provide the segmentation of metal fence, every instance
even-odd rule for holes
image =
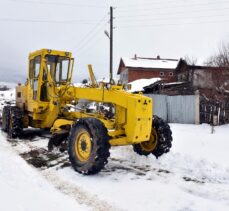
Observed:
[[[172,96],[162,95],[146,94],[146,96],[151,97],[153,100],[153,113],[158,116],[170,123],[178,123],[195,124],[199,124],[199,95],[184,95]]]

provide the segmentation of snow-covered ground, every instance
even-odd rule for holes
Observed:
[[[5,134],[0,133],[0,161],[0,197],[1,201],[0,206],[0,210],[10,211],[14,211],[16,210],[21,211],[34,210],[32,211],[51,210],[60,210],[58,211],[67,210],[88,210],[85,205],[81,205],[76,201],[72,198],[68,196],[63,194],[57,190],[41,176],[39,172],[35,169],[30,166],[11,148],[10,144],[6,142]]]
[[[217,126],[212,130],[211,126],[205,124],[199,125],[170,124],[173,134],[173,146],[170,152],[161,157],[157,160],[153,155],[148,157],[140,156],[134,153],[131,146],[125,147],[113,147],[111,150],[111,156],[105,169],[96,175],[90,176],[83,176],[74,171],[69,164],[68,157],[66,153],[59,155],[47,165],[41,167],[35,168],[33,162],[27,156],[40,150],[40,158],[44,158],[47,147],[47,138],[35,135],[26,137],[22,140],[7,140],[6,134],[0,131],[0,197],[1,201],[0,206],[0,210],[83,210],[87,209],[98,210],[169,210],[187,210],[192,211],[212,210],[229,211],[229,125]]]
[[[76,174],[70,167],[55,172],[63,179],[79,186],[80,185],[86,190],[94,193],[104,200],[118,207],[128,210],[225,210],[229,210],[229,157],[228,153],[229,145],[229,125],[217,127],[215,129],[215,133],[211,135],[211,128],[207,125],[187,125],[171,124],[174,139],[172,151],[157,160],[153,156],[145,157],[138,156],[133,152],[132,147],[118,147],[111,150],[111,158],[105,170],[98,175],[91,177],[87,177]]]

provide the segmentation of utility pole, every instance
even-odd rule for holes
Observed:
[[[110,82],[112,82],[113,78],[113,7],[110,7]]]

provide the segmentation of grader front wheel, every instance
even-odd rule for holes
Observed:
[[[149,141],[142,142],[138,144],[133,145],[133,147],[134,151],[140,155],[143,155],[147,156],[151,153],[152,153],[155,148],[156,148],[158,141],[158,137],[157,133],[153,127],[151,132],[150,139]]]
[[[75,152],[77,157],[81,162],[85,162],[90,158],[92,146],[91,137],[88,131],[87,130],[82,128],[76,136],[75,141]]]
[[[72,126],[69,137],[68,144],[68,151],[70,160],[74,169],[78,172],[84,174],[93,174],[97,173],[102,169],[103,169],[105,165],[110,154],[109,152],[110,146],[109,142],[109,137],[107,133],[107,130],[102,123],[98,120],[94,118],[82,118]]]
[[[151,153],[155,155],[156,157],[157,158],[163,154],[169,152],[170,149],[172,145],[171,143],[172,141],[172,133],[170,129],[169,125],[160,118],[156,116],[153,116],[153,120],[151,133],[150,140],[148,141],[133,145],[133,147],[134,151],[140,155],[144,155],[146,156],[150,154]]]

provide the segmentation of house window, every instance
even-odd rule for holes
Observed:
[[[173,72],[169,72],[169,76],[173,76]]]
[[[160,72],[160,76],[164,76],[164,72]]]

